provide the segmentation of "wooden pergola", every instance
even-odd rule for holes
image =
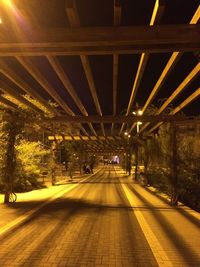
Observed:
[[[197,79],[200,72],[200,65],[198,61],[185,77],[167,97],[163,103],[157,110],[155,114],[147,115],[146,112],[175,66],[185,53],[192,52],[195,57],[200,49],[200,28],[198,23],[200,16],[200,5],[196,10],[187,24],[178,24],[165,25],[161,24],[166,4],[163,0],[156,0],[148,25],[135,26],[135,25],[120,26],[123,12],[123,0],[113,0],[113,25],[96,27],[82,27],[79,12],[79,0],[66,0],[64,7],[57,3],[59,17],[59,10],[64,10],[69,26],[56,28],[50,27],[43,27],[37,19],[36,15],[32,10],[32,0],[14,1],[1,1],[0,6],[2,11],[0,29],[0,102],[11,109],[18,110],[18,105],[7,99],[5,95],[10,95],[19,102],[40,113],[44,113],[37,105],[26,98],[25,94],[31,95],[31,99],[35,99],[53,115],[49,118],[44,114],[44,122],[59,123],[75,123],[80,129],[79,137],[72,137],[71,140],[86,141],[88,151],[102,153],[106,151],[115,153],[123,150],[120,141],[123,137],[124,129],[128,130],[129,134],[135,135],[138,120],[143,123],[139,133],[150,134],[164,122],[174,121],[178,122],[199,121],[198,118],[177,115],[178,113],[200,97],[200,87],[196,87],[187,97],[172,109],[168,115],[163,114],[167,107],[176,100],[191,83]],[[112,104],[112,114],[108,115],[103,113],[102,104],[99,99],[94,76],[95,69],[91,67],[90,56],[112,56]],[[141,109],[142,115],[132,115],[133,108],[140,85],[151,54],[156,53],[172,53]],[[120,55],[139,54],[139,63],[133,80],[132,89],[127,88],[123,90],[130,90],[130,97],[123,115],[117,111],[118,101],[117,103]],[[90,94],[96,110],[95,116],[84,104],[82,98],[60,61],[59,58],[64,58],[78,56],[90,91],[85,94]],[[57,88],[37,66],[34,62],[34,58],[45,58],[66,92],[75,105],[75,109],[68,105],[63,96],[63,92]],[[31,77],[29,82],[20,74],[13,61]],[[57,107],[50,105],[49,100],[56,103]],[[21,15],[21,25],[18,19]],[[45,93],[40,93],[40,87]],[[67,141],[67,136],[62,138]],[[48,17],[48,12],[44,15]],[[78,107],[79,112],[75,112]],[[38,9],[40,8],[38,0]],[[106,90],[104,93],[106,99]]]

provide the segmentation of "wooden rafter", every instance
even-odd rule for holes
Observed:
[[[71,96],[74,101],[82,113],[83,115],[88,116],[88,113],[83,105],[74,88],[69,78],[65,72],[64,71],[60,64],[56,58],[57,57],[47,56],[47,58],[50,64],[62,82],[64,86],[67,91]],[[95,130],[92,125],[93,124],[89,124],[89,126],[93,134],[97,135]]]
[[[51,118],[47,118],[43,121],[49,122],[58,123],[64,122],[63,123],[69,122],[67,123],[89,123],[87,122],[96,123],[101,123],[99,122],[106,123],[121,123],[125,122],[128,123],[140,121],[143,122],[158,122],[163,121],[161,122],[176,121],[181,121],[186,120],[187,117],[183,116],[174,116],[163,114],[159,114],[155,115],[151,115],[133,116],[135,115],[121,116],[100,116],[72,116],[68,115]],[[95,140],[96,140],[100,137],[96,136],[95,135]],[[113,135],[112,138],[114,138]]]
[[[35,78],[37,82],[39,79],[41,85],[58,104],[68,113],[73,114],[69,107],[62,100],[49,83],[45,79],[37,70],[33,68],[33,66],[30,61],[26,64],[29,69],[29,73],[33,76],[30,72],[34,72],[35,73],[34,78]],[[70,81],[66,75],[64,77],[64,72],[55,57],[52,57],[47,55],[47,60],[48,58],[49,62],[58,76],[60,78],[64,85],[64,87],[67,83],[69,87],[70,85]],[[39,30],[40,32],[41,28],[31,11],[29,6],[30,5],[26,6],[26,10],[23,10],[23,13],[26,18],[26,20],[33,23],[34,28],[36,28],[38,32]],[[78,125],[79,127],[85,135],[88,135],[87,131],[86,131],[82,125]],[[71,86],[70,95],[73,95],[73,99],[77,97],[76,96],[74,92],[72,87]],[[82,110],[82,107],[79,102],[79,106]],[[65,88],[67,89],[70,87]],[[20,12],[22,11],[21,9]],[[24,61],[23,64],[25,63]]]
[[[0,95],[0,103],[2,103],[8,107],[9,109],[16,110],[18,109],[18,106],[4,97]]]
[[[187,76],[183,81],[176,89],[171,95],[163,104],[156,113],[156,115],[158,115],[174,100],[189,84],[198,74],[199,76],[200,70],[200,63],[197,63],[195,67],[193,69]],[[150,124],[148,123],[142,127],[141,130],[142,132]]]
[[[117,110],[117,90],[118,72],[118,67],[119,55],[117,54],[113,54],[113,114],[115,117]],[[114,3],[114,26],[119,26],[121,21],[121,8],[122,10],[121,4],[121,0],[115,0]],[[114,126],[114,124],[112,124],[111,131],[112,135],[113,134]]]
[[[126,114],[127,116],[131,111],[131,109],[133,105],[134,100],[142,78],[144,71],[148,61],[149,55],[149,53],[142,53],[136,74],[134,81],[132,90],[128,106]],[[150,22],[150,26],[152,26],[155,24],[159,23],[160,20],[164,11],[165,5],[164,1],[162,0],[156,0],[152,14],[152,16]],[[125,125],[123,123],[120,130],[120,134],[121,134]]]
[[[45,99],[44,99],[30,86],[20,77],[1,59],[0,66],[0,72],[11,81],[15,84],[21,89],[29,95],[38,101],[42,105],[50,112],[56,115],[58,115],[58,112],[51,106],[47,103]]]
[[[198,88],[194,93],[189,96],[191,97],[189,97],[173,110],[169,113],[172,115],[174,115],[190,103],[200,96],[200,88]],[[149,130],[146,134],[150,134],[151,133],[156,129],[163,123],[161,122],[157,124]],[[191,120],[188,121],[191,123]]]
[[[168,76],[170,72],[178,61],[181,55],[181,53],[179,52],[173,52],[165,67],[156,83],[149,96],[142,110],[143,114],[145,112],[147,108],[152,102],[156,95],[159,91],[165,80]],[[195,24],[199,21],[200,17],[200,5],[199,5],[195,13],[190,21],[190,24]],[[132,131],[136,125],[137,124],[133,124],[131,127],[130,131]]]
[[[102,113],[96,90],[96,89],[92,73],[88,56],[86,55],[80,55],[81,62],[86,76],[91,94],[95,104],[95,106],[99,115],[102,116]],[[70,1],[66,1],[66,11],[71,27],[75,28],[80,27],[80,22],[76,6],[75,1],[76,0],[72,0]],[[103,133],[104,136],[105,134],[105,132],[103,124],[101,124],[101,128]]]
[[[56,102],[57,103],[63,108],[65,112],[69,114],[74,115],[73,111],[72,111],[64,101],[60,95],[56,92],[52,86],[45,78],[34,66],[30,61],[30,60],[20,57],[16,57],[16,58],[20,63],[31,75],[44,89]],[[88,134],[81,124],[79,127],[82,131],[84,134],[88,135]]]
[[[0,82],[0,90],[10,95],[18,101],[20,102],[29,108],[40,114],[44,113],[41,111],[43,110],[41,110],[36,106],[29,101],[21,95],[18,93],[3,81],[1,79]]]
[[[38,33],[33,32],[30,36],[26,35],[23,40],[16,38],[12,31],[5,32],[3,31],[0,32],[0,56],[8,56],[27,55],[31,56],[38,55],[65,55],[108,54],[119,53],[123,54],[127,53],[158,52],[183,51],[192,51],[199,50],[200,46],[200,30],[198,25],[189,25],[165,25],[145,26],[113,27],[102,27],[80,28],[55,29],[54,31],[46,29],[41,29]]]
[[[16,57],[16,58],[19,62],[29,73],[44,89],[56,102],[57,103],[64,109],[66,113],[73,115],[73,113],[72,111],[63,100],[61,97],[55,90],[52,86],[40,72],[31,62],[30,60],[20,57]]]

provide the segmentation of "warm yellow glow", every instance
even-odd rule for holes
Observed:
[[[143,114],[142,110],[138,110],[137,114],[138,112],[138,115],[142,115]]]
[[[74,140],[80,140],[80,136],[73,136]]]
[[[48,136],[48,140],[54,140],[55,139],[54,136]]]
[[[0,24],[4,23],[3,22],[1,16],[0,19]]]
[[[143,123],[139,121],[138,120],[137,124],[140,125]]]
[[[64,136],[64,139],[70,141],[68,140],[72,140],[72,137],[70,136]]]
[[[128,137],[129,138],[132,136],[129,134]]]
[[[4,2],[2,3],[10,7],[14,7],[13,6],[12,0],[1,0]]]
[[[127,136],[128,134],[128,132],[126,132],[123,134]]]
[[[63,137],[59,135],[55,135],[56,140],[63,140]]]

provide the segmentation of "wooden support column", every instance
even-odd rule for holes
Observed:
[[[119,55],[117,54],[113,54],[113,113],[114,117],[116,115],[117,107],[117,89],[118,73],[118,69]],[[121,8],[122,10],[121,4],[121,0],[115,0],[114,3],[114,26],[119,26],[121,21]],[[111,132],[112,136],[114,133],[114,123],[112,123]]]
[[[177,132],[176,125],[173,121],[173,123],[171,123],[171,145],[172,149],[171,160],[171,173],[170,177],[171,189],[171,204],[172,206],[176,206],[178,203],[178,170],[177,165],[178,167],[177,143]]]
[[[135,148],[135,181],[138,182],[138,143]]]
[[[55,185],[56,181],[55,171],[56,169],[56,155],[57,147],[57,143],[55,140],[52,142],[51,149],[51,158],[52,156],[51,161],[51,181],[52,185]]]

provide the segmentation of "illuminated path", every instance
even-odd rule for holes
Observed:
[[[200,266],[200,237],[199,230],[200,222],[198,214],[189,210],[172,208],[163,201],[138,185],[131,183],[128,178],[123,178],[122,174],[119,169],[114,170],[113,166],[107,164],[100,172],[78,184],[57,186],[68,191],[54,201],[47,204],[28,220],[0,237],[0,266],[99,266],[148,266]],[[23,202],[27,209],[38,204],[33,202]]]

